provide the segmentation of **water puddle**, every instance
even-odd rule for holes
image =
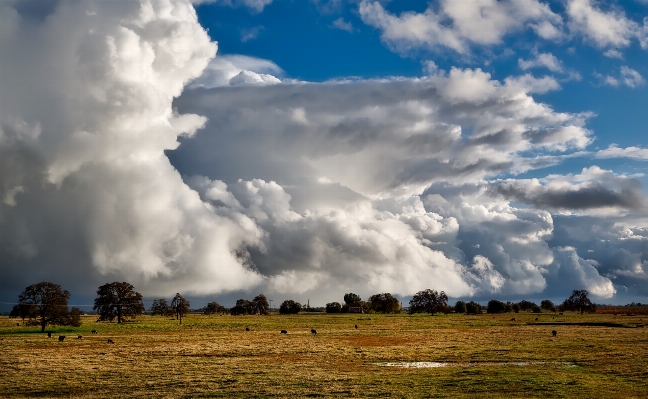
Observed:
[[[567,366],[565,367],[575,366],[575,364],[566,362],[554,362],[532,361],[530,362],[469,362],[465,363],[453,362],[399,362],[377,363],[375,364],[379,366],[406,368],[431,368],[454,367],[466,367],[489,366],[516,366],[521,367],[533,365],[546,365]]]

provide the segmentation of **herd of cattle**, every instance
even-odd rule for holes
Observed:
[[[64,335],[59,335],[58,337],[58,341],[61,342],[65,340],[66,336]],[[112,344],[114,344],[114,340],[113,342],[111,338],[107,339],[107,343]],[[52,337],[52,333],[50,332],[47,333],[48,338],[50,338]],[[95,330],[92,330],[92,334],[96,334],[99,333]],[[83,337],[82,335],[78,335],[77,338],[78,339],[82,339]]]
[[[61,342],[65,340],[66,336],[65,335],[61,335],[58,337],[58,341]],[[288,334],[288,330],[283,329],[281,331],[280,329],[280,334]],[[108,337],[107,342],[109,344],[114,344],[114,341]],[[552,330],[552,334],[555,338],[557,336],[557,332],[556,330]],[[317,334],[317,333],[316,329],[311,329],[311,334]],[[48,338],[52,338],[52,334],[53,333],[49,332],[47,334]],[[92,330],[91,333],[94,334],[98,334],[98,330]],[[245,331],[249,332],[251,328],[247,327],[246,326]],[[76,339],[82,339],[82,335],[78,335]],[[355,329],[358,329],[358,324],[354,325]],[[516,319],[512,317],[511,321],[516,321]],[[538,320],[536,317],[536,321]]]

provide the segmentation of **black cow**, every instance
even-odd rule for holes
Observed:
[[[280,333],[283,334],[287,334],[288,333],[287,330],[281,330]]]
[[[67,337],[65,336],[59,336],[58,339],[59,342],[65,341],[63,340]]]
[[[109,344],[114,344],[114,341],[112,339],[108,339],[107,342]]]
[[[245,330],[247,331],[251,331],[250,330],[247,326]]]
[[[355,328],[356,329],[358,329],[358,325],[356,323]]]
[[[554,337],[557,336],[557,332],[558,331],[554,330],[553,329],[552,334]]]
[[[53,333],[49,332],[47,334],[48,338],[51,338],[52,334]]]
[[[93,334],[97,334],[98,333],[97,330],[92,330],[91,333]]]
[[[516,318],[511,318],[511,321],[516,321]]]
[[[82,336],[80,335],[76,337],[78,338],[76,339],[82,339]]]
[[[311,329],[311,333],[313,334],[317,334],[317,331],[315,329]]]

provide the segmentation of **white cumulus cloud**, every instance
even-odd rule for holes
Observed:
[[[405,12],[399,15],[395,15],[386,10],[379,1],[363,0],[359,6],[359,12],[363,22],[381,30],[383,40],[398,51],[402,52],[417,48],[435,49],[444,47],[462,54],[467,54],[472,45],[488,46],[500,44],[505,36],[517,31],[532,29],[542,38],[552,40],[562,37],[562,18],[551,11],[548,5],[536,0],[506,1],[484,0],[457,1],[441,0],[437,8],[431,3],[423,13]]]

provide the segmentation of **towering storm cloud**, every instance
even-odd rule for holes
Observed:
[[[177,136],[191,137],[207,121],[203,116],[176,113],[171,103],[189,81],[200,75],[217,50],[198,22],[193,7],[185,1],[129,2],[2,2],[0,13],[2,29],[0,133],[1,219],[2,292],[13,292],[36,280],[49,279],[63,282],[71,290],[92,291],[96,282],[112,279],[127,279],[146,293],[167,293],[180,289],[201,293],[249,287],[262,279],[235,259],[231,249],[257,240],[260,233],[251,221],[248,227],[210,212],[174,169],[163,152],[178,147]]]
[[[105,281],[127,280],[148,296],[181,292],[199,296],[245,291],[308,298],[319,305],[352,291],[364,296],[387,291],[404,297],[426,288],[443,290],[453,297],[523,296],[527,295],[562,296],[583,287],[599,298],[611,298],[619,292],[647,296],[648,206],[639,177],[592,166],[573,174],[520,179],[514,176],[576,157],[625,157],[629,149],[613,147],[593,153],[586,150],[596,137],[587,126],[591,111],[563,112],[537,100],[533,96],[561,89],[559,81],[550,76],[537,77],[527,73],[498,80],[480,68],[440,68],[430,60],[418,78],[352,79],[314,83],[284,78],[282,69],[271,61],[240,55],[219,56],[189,0],[142,0],[138,2],[3,1],[0,10],[0,291],[13,295],[35,281],[50,280],[88,296]],[[361,2],[361,16],[377,27],[379,3]],[[527,20],[539,25],[545,17],[560,27],[560,19],[544,7]],[[464,53],[476,38],[464,32],[454,50]],[[524,19],[504,30],[520,30]],[[641,158],[641,147],[631,153]]]

